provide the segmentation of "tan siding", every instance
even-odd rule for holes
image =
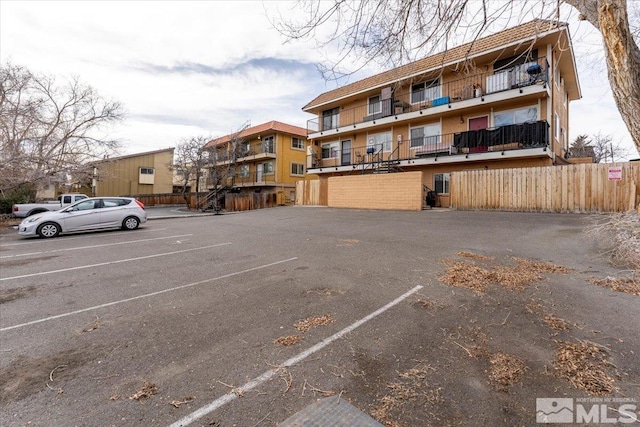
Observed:
[[[99,181],[96,190],[96,196],[118,196],[148,194],[158,194],[171,193],[173,189],[173,174],[169,167],[172,163],[173,157],[173,151],[164,151],[116,159],[110,162],[97,165]],[[139,184],[139,171],[141,167],[155,168],[154,179],[154,184]]]

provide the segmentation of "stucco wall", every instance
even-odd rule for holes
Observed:
[[[334,177],[328,178],[328,206],[342,208],[413,210],[421,210],[423,193],[422,186],[422,172],[406,172],[403,173],[360,175]]]

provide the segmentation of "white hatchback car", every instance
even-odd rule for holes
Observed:
[[[96,197],[84,199],[58,211],[35,214],[23,220],[19,226],[19,235],[26,236],[33,236],[37,235],[44,238],[50,238],[55,237],[62,233],[113,228],[121,228],[125,230],[133,230],[138,228],[139,224],[147,222],[147,215],[143,204],[134,198],[124,197]]]

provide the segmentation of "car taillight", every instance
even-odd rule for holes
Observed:
[[[13,207],[13,211],[16,212],[18,212],[19,209],[18,206],[14,205]]]
[[[135,200],[139,207],[143,209],[145,208],[144,204],[138,200],[137,199]]]

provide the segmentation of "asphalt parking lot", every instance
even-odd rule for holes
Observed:
[[[599,253],[600,247],[583,233],[590,216],[437,210],[416,212],[341,210],[317,207],[282,207],[234,214],[154,219],[132,232],[114,231],[69,235],[49,240],[20,238],[16,233],[0,234],[0,426],[122,426],[155,425],[275,426],[323,396],[337,395],[384,422],[390,420],[393,407],[383,414],[385,400],[402,374],[422,365],[424,373],[397,419],[397,425],[535,425],[535,397],[578,397],[586,394],[548,373],[555,340],[593,340],[608,348],[620,373],[616,394],[640,399],[640,350],[638,297],[595,287],[587,279],[619,274]],[[519,292],[492,290],[483,296],[438,282],[445,268],[441,260],[455,258],[459,250],[480,254],[508,263],[511,257],[553,262],[571,269],[569,274],[554,274]],[[520,383],[504,391],[492,389],[486,376],[487,359],[468,352],[474,339],[493,351],[511,351],[528,364]],[[525,310],[525,305],[534,300],[576,326],[567,331],[550,333],[536,315]],[[300,320],[324,316],[326,323],[301,331],[293,326]],[[277,339],[296,336],[298,342],[284,346]],[[419,303],[426,300],[435,302],[431,308]]]

